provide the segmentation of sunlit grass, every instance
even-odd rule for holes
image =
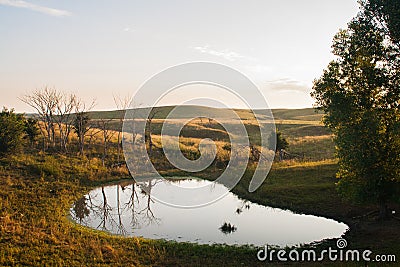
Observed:
[[[329,165],[333,165],[337,164],[337,160],[335,159],[325,159],[327,160],[311,161],[306,161],[290,160],[278,161],[273,164],[273,169],[276,170],[282,169],[301,168],[315,167]]]
[[[254,249],[247,247],[231,247],[202,245],[149,240],[133,237],[127,238],[112,235],[78,225],[70,221],[67,216],[72,203],[95,186],[123,178],[123,176],[114,174],[104,169],[104,177],[97,176],[91,181],[92,174],[89,169],[95,169],[100,166],[91,166],[82,169],[78,177],[76,169],[69,169],[74,165],[79,165],[79,158],[70,158],[47,155],[23,155],[1,159],[0,166],[0,232],[1,236],[0,245],[0,265],[59,266],[96,266],[100,265],[123,266],[156,266],[221,265],[228,261],[232,265],[237,265],[241,262],[257,265],[257,260],[254,256]],[[56,161],[63,173],[46,173],[40,176],[26,171],[28,166],[54,163]]]
[[[106,167],[102,165],[101,154],[102,138],[98,128],[91,129],[89,135],[99,132],[92,138],[92,145],[87,147],[87,155],[82,157],[74,153],[45,153],[34,150],[22,154],[0,159],[0,265],[59,266],[258,266],[265,266],[266,262],[257,262],[256,249],[247,247],[214,246],[150,240],[135,237],[123,238],[77,225],[68,219],[69,210],[73,202],[94,187],[121,180],[131,181],[131,177],[126,167],[110,168],[115,157],[119,123],[116,119],[112,124],[112,142]],[[276,110],[277,127],[289,141],[287,152],[296,156],[282,161],[275,159],[270,172],[261,187],[251,194],[248,188],[256,163],[250,162],[247,171],[233,191],[240,197],[260,204],[287,209],[301,213],[320,215],[351,223],[353,214],[362,214],[366,209],[342,201],[335,190],[337,163],[334,157],[334,146],[329,131],[320,125],[321,114],[315,114],[312,109],[300,111],[290,110]],[[179,149],[186,155],[197,155],[200,141],[204,138],[213,138],[217,148],[217,162],[225,162],[229,157],[229,147],[228,136],[218,123],[202,119],[195,119],[188,124],[179,138]],[[372,221],[365,224],[360,223],[356,231],[346,236],[350,244],[370,248],[377,251],[399,251],[399,245],[396,225],[389,223],[383,231],[381,226],[371,228]],[[257,125],[252,114],[246,111],[240,111],[250,135],[257,148]],[[155,153],[155,161],[165,176],[188,175],[165,164],[159,153]],[[216,164],[197,176],[213,181],[226,165]],[[160,135],[162,119],[155,118],[153,136],[156,152],[163,148]],[[108,112],[109,117],[124,114],[121,112]],[[71,133],[72,142],[76,140]]]

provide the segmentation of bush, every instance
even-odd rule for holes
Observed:
[[[37,125],[37,120],[33,118],[28,118],[25,122],[25,128],[24,130],[32,146],[35,141],[36,138],[39,134],[39,129]]]
[[[3,108],[2,112],[0,114],[0,154],[10,154],[16,152],[20,148],[22,144],[25,127],[25,117],[21,114],[15,114],[13,109],[9,110],[7,108]]]
[[[277,131],[276,134],[276,150],[278,151],[282,149],[287,149],[289,145],[288,141],[283,137],[281,132]]]

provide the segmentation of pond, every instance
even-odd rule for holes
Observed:
[[[163,200],[171,198],[171,202],[177,199],[188,198],[188,194],[180,194],[179,188],[192,188],[208,186],[212,183],[212,191],[219,192],[226,190],[224,185],[203,180],[191,178],[181,179],[163,180],[150,179],[146,181],[125,183],[100,187],[91,191],[76,202],[71,208],[70,213],[74,221],[82,225],[116,234],[127,236],[139,236],[151,239],[162,239],[203,244],[216,244],[241,245],[246,244],[258,246],[268,245],[289,246],[303,244],[320,241],[327,238],[337,238],[344,234],[348,229],[347,225],[334,220],[321,217],[294,213],[290,211],[259,205],[243,199],[230,192],[218,200],[204,206],[193,208],[181,208],[168,205],[159,201],[151,196],[162,196]],[[150,187],[152,191],[144,190],[143,186]]]

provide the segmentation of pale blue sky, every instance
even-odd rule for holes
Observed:
[[[225,64],[242,72],[253,80],[266,96],[270,106],[288,108],[311,107],[313,101],[309,96],[313,79],[318,77],[331,59],[330,48],[334,34],[348,22],[358,11],[357,0],[251,0],[245,1],[217,0],[190,1],[186,0],[152,1],[88,0],[84,1],[72,0],[67,1],[33,0],[20,1],[0,0],[0,78],[1,106],[15,107],[17,111],[33,111],[17,98],[34,89],[47,85],[76,93],[87,101],[96,98],[96,109],[115,109],[113,95],[131,95],[149,77],[170,66],[191,61],[209,61]]]

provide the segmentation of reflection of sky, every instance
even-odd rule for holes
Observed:
[[[210,205],[193,209],[184,209],[171,207],[153,200],[150,201],[150,211],[147,206],[148,198],[141,190],[139,186],[135,185],[135,203],[133,214],[132,207],[128,205],[132,194],[132,185],[126,186],[124,192],[118,184],[104,188],[108,205],[112,206],[111,214],[106,221],[106,228],[109,232],[155,239],[161,238],[172,240],[205,243],[247,244],[260,245],[268,244],[285,246],[318,241],[327,238],[333,238],[341,236],[348,228],[345,224],[329,219],[308,215],[293,214],[292,212],[266,207],[239,199],[236,195],[229,193],[222,199]],[[186,192],[180,193],[182,188],[201,187],[210,183],[206,181],[196,180],[185,180],[179,182],[179,187],[163,182],[155,184],[151,190],[153,194],[158,195],[163,199],[175,199],[179,198],[190,199],[191,195]],[[91,198],[92,208],[89,217],[85,218],[83,224],[96,228],[101,224],[103,213],[99,212],[103,206],[103,196],[100,188],[92,191],[87,195]],[[224,222],[231,223],[238,229],[234,232],[229,234],[222,233],[220,229]],[[117,197],[119,193],[121,221],[123,228],[119,224],[119,220],[117,208]],[[215,184],[214,190],[218,192],[226,190],[223,185]],[[246,204],[251,204],[249,209],[244,208]],[[137,223],[132,226],[132,219]],[[243,211],[238,213],[238,208]],[[89,200],[87,205],[91,205]]]

